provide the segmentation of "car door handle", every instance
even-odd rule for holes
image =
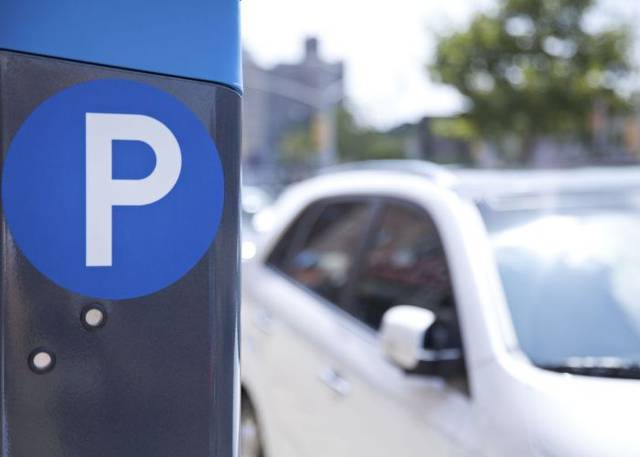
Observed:
[[[322,382],[331,390],[335,393],[340,396],[344,396],[348,395],[351,389],[350,383],[335,370],[330,368],[328,368],[320,373],[319,377]]]
[[[263,309],[258,309],[254,314],[253,321],[255,326],[261,331],[266,334],[270,334],[272,332],[274,319],[271,313],[267,310]]]

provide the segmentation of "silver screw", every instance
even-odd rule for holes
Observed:
[[[42,349],[38,349],[33,351],[31,355],[29,360],[31,368],[34,372],[41,374],[50,371],[53,367],[55,363],[55,359],[52,353]]]
[[[100,309],[96,307],[87,308],[83,314],[84,323],[91,328],[96,328],[100,327],[104,324],[105,320],[105,313]]]

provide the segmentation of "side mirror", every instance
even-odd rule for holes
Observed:
[[[439,325],[433,312],[425,309],[412,306],[396,306],[386,311],[383,317],[380,333],[380,337],[383,353],[393,363],[409,373],[433,375],[445,377],[451,377],[459,374],[464,371],[464,364],[461,347],[457,344],[448,345],[445,343],[443,347],[425,349],[425,342],[431,340],[436,336],[439,341],[447,341],[447,330],[446,326]]]

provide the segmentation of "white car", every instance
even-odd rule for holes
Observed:
[[[263,238],[255,256],[245,264],[243,282],[242,395],[241,441],[243,456],[294,457],[486,456],[495,457],[640,457],[640,172],[637,168],[546,172],[509,172],[451,171],[423,162],[384,162],[344,168],[291,187],[272,208],[273,227]]]

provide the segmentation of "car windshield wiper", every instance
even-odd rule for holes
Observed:
[[[577,357],[570,358],[560,363],[536,363],[537,367],[557,372],[588,376],[633,379],[640,379],[640,363],[624,359],[612,357]]]

